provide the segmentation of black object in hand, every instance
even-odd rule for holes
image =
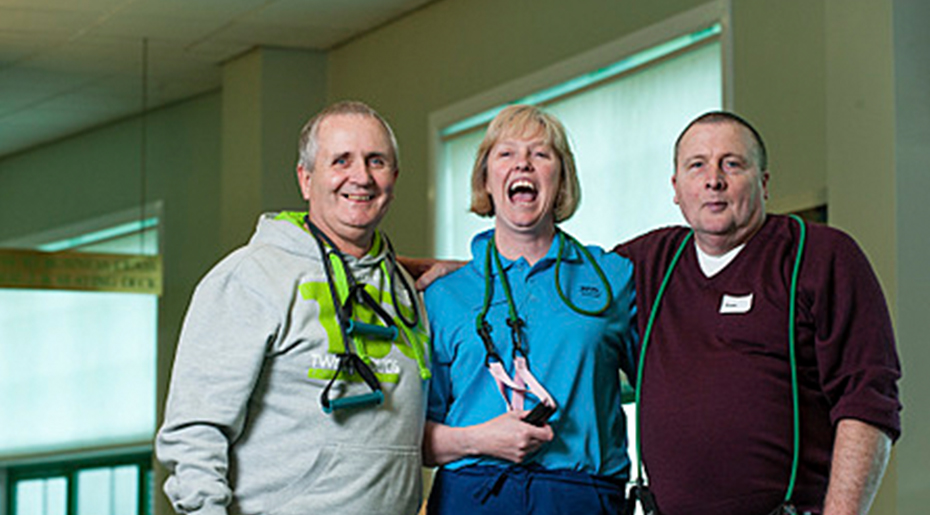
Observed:
[[[544,425],[556,410],[555,406],[549,406],[543,403],[538,403],[522,420],[522,421],[535,426],[540,427]]]

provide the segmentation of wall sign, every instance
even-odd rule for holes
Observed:
[[[48,252],[4,249],[0,251],[0,288],[41,289],[51,289],[136,293],[162,295],[162,269],[161,256],[120,254],[79,253],[75,252]]]

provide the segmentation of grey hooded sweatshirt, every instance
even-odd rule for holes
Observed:
[[[426,398],[428,323],[400,284],[391,284],[386,246],[378,235],[371,252],[359,259],[345,256],[350,271],[402,328],[396,341],[354,340],[358,353],[368,359],[379,378],[385,397],[382,405],[322,412],[320,394],[335,372],[338,361],[334,353],[344,346],[317,243],[302,225],[302,213],[263,214],[251,242],[227,256],[204,277],[194,293],[178,344],[163,425],[156,436],[156,456],[171,474],[163,487],[177,512],[208,515],[233,513],[274,515],[311,514],[414,514],[421,500],[421,444]],[[356,374],[338,376],[329,398],[338,398],[371,392]],[[413,329],[406,328],[396,315],[390,287],[409,321],[415,308],[420,312],[420,324]],[[371,310],[357,310],[354,319],[376,323]]]

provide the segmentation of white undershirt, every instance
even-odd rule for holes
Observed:
[[[738,246],[719,256],[713,256],[705,253],[695,241],[695,246],[700,267],[704,275],[709,278],[717,274],[731,262],[745,246],[745,243]]]

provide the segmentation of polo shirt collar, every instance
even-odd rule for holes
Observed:
[[[487,255],[487,248],[494,234],[494,230],[490,229],[476,235],[473,239],[471,244],[472,260],[472,265],[483,275],[485,268],[485,262]],[[546,254],[534,267],[538,269],[555,263],[558,257],[560,236],[557,232]],[[577,247],[570,242],[567,235],[562,235],[566,239],[563,250],[562,261],[569,262],[577,262],[582,260],[581,254]],[[521,260],[526,261],[522,257],[516,260],[510,260],[501,255],[501,263],[504,270],[508,270],[516,263]],[[496,266],[492,266],[492,275],[497,273]]]

